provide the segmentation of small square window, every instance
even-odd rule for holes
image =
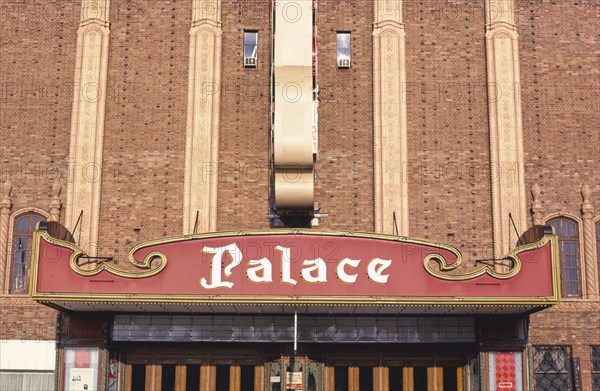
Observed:
[[[244,31],[244,67],[253,68],[257,66],[257,61],[258,39],[258,32],[254,31]]]
[[[351,33],[347,32],[337,32],[337,67],[339,68],[346,69],[350,68],[351,62]]]

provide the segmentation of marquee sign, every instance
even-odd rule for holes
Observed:
[[[485,305],[534,307],[551,305],[558,301],[559,274],[557,270],[556,241],[550,230],[535,242],[516,248],[505,259],[511,266],[500,272],[487,263],[466,266],[459,251],[451,246],[429,241],[377,234],[304,230],[243,231],[203,234],[150,241],[132,247],[126,260],[106,260],[89,258],[72,242],[55,238],[43,226],[35,233],[32,269],[31,296],[36,300],[68,309],[68,303],[140,303],[213,305],[220,304],[278,305],[305,306],[317,305],[404,306],[418,305],[467,306]]]

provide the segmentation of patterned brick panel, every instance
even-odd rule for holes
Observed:
[[[72,1],[37,1],[0,0],[0,182],[4,182],[8,173],[13,184],[13,211],[32,206],[46,209],[49,204],[53,180],[60,177],[65,184],[68,172],[69,136],[73,88],[77,26],[80,14],[80,3]],[[63,204],[65,199],[63,191],[61,197]]]
[[[106,105],[105,139],[99,243],[100,255],[113,256],[121,261],[134,243],[153,238],[182,234],[183,180],[187,104],[189,39],[189,31],[191,20],[191,1],[154,1],[150,4],[143,0],[138,1],[111,1],[111,27],[108,78],[108,97]]]
[[[407,75],[408,145],[409,216],[411,236],[423,237],[452,243],[460,248],[467,261],[492,257],[491,204],[487,102],[484,29],[485,17],[483,1],[466,0],[462,1],[405,1],[403,12],[406,32]]]
[[[329,217],[322,220],[322,227],[329,229],[341,229],[374,231],[373,186],[373,118],[372,114],[373,86],[372,53],[373,49],[372,26],[374,17],[373,2],[367,1],[346,1],[319,0],[318,32],[319,38],[319,79],[320,95],[319,118],[319,145],[320,159],[316,181],[315,200],[320,202],[323,211],[329,213]],[[352,68],[348,70],[337,69],[336,56],[336,31],[350,31],[352,35]]]
[[[600,80],[598,70],[599,60],[600,8],[595,0],[573,2],[543,1],[515,1],[520,45],[524,143],[528,188],[535,182],[539,183],[545,213],[566,212],[579,215],[582,200],[579,192],[583,183],[590,183],[592,194],[590,201],[594,205],[600,205],[600,185],[597,174],[600,170],[600,133],[597,128],[600,121]]]
[[[266,216],[269,211],[269,143],[270,121],[270,66],[271,50],[270,27],[270,5],[268,1],[240,1],[228,0],[222,2],[222,12],[223,30],[222,73],[219,155],[219,172],[217,206],[217,230],[223,230],[243,228],[269,228],[269,222]],[[258,31],[258,64],[256,68],[243,68],[243,33],[245,29]]]

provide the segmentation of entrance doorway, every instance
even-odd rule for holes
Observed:
[[[193,364],[161,362],[160,356],[153,362],[125,364],[124,391],[375,391],[466,391],[466,380],[468,376],[468,367],[451,365],[439,366],[421,366],[337,365],[317,361],[307,356],[282,356],[277,359],[255,364],[230,362],[202,363]]]

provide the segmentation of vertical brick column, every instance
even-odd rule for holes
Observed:
[[[0,293],[8,291],[8,285],[5,290],[4,286],[6,279],[6,273],[8,262],[10,262],[10,258],[7,253],[8,249],[9,231],[9,225],[12,205],[12,201],[10,195],[12,188],[11,182],[7,179],[2,187],[2,198],[0,202]]]
[[[393,216],[395,212],[399,235],[408,235],[409,227],[408,214],[408,187],[405,172],[407,156],[406,77],[405,33],[402,15],[402,0],[379,0],[375,2],[375,15],[373,35],[374,105],[374,141],[375,193],[375,232],[392,234],[394,230]]]
[[[83,248],[90,254],[96,254],[97,249],[101,184],[105,105],[106,99],[109,40],[109,16],[110,0],[82,0],[81,19],[78,32],[70,144],[69,173],[66,208],[66,226],[72,231],[82,210],[83,216],[78,228],[78,232],[74,234]]]
[[[219,131],[221,52],[222,29],[221,24],[221,0],[193,0],[192,23],[190,33],[188,102],[185,165],[183,234],[192,234],[196,227],[197,232],[215,231],[216,227],[217,179]],[[199,219],[195,228],[197,214]]]
[[[597,258],[595,228],[594,218],[595,210],[590,201],[591,191],[589,185],[585,184],[582,188],[582,192],[583,201],[581,209],[583,221],[584,257],[584,263],[586,296],[591,299],[599,299],[598,280],[598,265]]]
[[[514,0],[486,0],[486,44],[488,87],[489,125],[491,161],[494,255],[497,258],[505,255],[514,245],[518,238],[509,219],[509,213],[513,218],[519,234],[525,232],[527,225],[527,212],[524,170],[523,146],[518,39],[514,17]]]

